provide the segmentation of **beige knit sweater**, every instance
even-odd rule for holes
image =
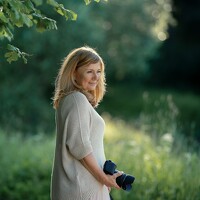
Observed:
[[[77,91],[70,94],[63,98],[58,109],[56,111],[56,117],[57,133],[55,153],[54,162],[52,171],[51,192],[51,199],[54,200],[110,200],[107,187],[98,182],[85,167],[78,161],[92,152],[100,167],[102,168],[105,161],[105,157],[103,143],[104,125],[104,121],[91,105],[88,101],[85,95]]]

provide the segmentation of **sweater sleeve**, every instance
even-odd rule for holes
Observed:
[[[87,99],[83,94],[79,93],[75,93],[71,95],[71,96],[68,103],[68,110],[65,121],[65,126],[64,131],[66,131],[66,146],[71,154],[77,159],[79,160],[83,158],[92,152],[92,147],[90,139],[90,116],[89,103]]]

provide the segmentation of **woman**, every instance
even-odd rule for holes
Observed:
[[[52,173],[51,196],[51,200],[110,200],[109,191],[111,187],[120,189],[116,182],[116,178],[121,175],[121,171],[113,175],[106,175],[102,170],[105,160],[104,148],[103,144],[104,124],[103,120],[94,109],[103,98],[105,91],[105,85],[104,64],[102,59],[95,50],[89,47],[82,47],[72,51],[64,60],[57,77],[55,87],[55,92],[53,100],[53,104],[56,111],[56,117],[57,133],[55,153],[54,163]]]

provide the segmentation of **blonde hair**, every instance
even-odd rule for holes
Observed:
[[[98,53],[93,49],[87,46],[85,46],[73,50],[70,52],[64,60],[58,73],[55,83],[55,91],[53,99],[53,106],[56,110],[58,108],[60,101],[63,97],[69,94],[74,91],[79,91],[86,95],[86,96],[93,107],[96,107],[98,104],[102,99],[105,93],[105,78],[104,67],[105,69],[104,63],[102,59]],[[93,91],[85,91],[78,85],[77,84],[74,79],[74,73],[77,68],[90,65],[91,64],[97,63],[100,62],[101,68],[101,75],[95,90]]]

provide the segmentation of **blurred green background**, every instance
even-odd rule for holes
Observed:
[[[20,199],[35,200],[49,199],[50,178],[55,140],[55,133],[54,112],[51,99],[54,91],[54,81],[63,58],[74,48],[86,45],[96,48],[105,61],[106,66],[107,92],[104,99],[97,109],[106,121],[105,145],[107,158],[115,161],[120,169],[135,176],[136,180],[131,192],[117,191],[112,192],[114,199],[144,199],[171,200],[184,199],[194,200],[200,197],[200,181],[198,177],[200,166],[199,146],[200,138],[200,10],[200,1],[172,0],[110,0],[106,2],[102,1],[98,3],[94,2],[86,6],[84,1],[68,1],[60,0],[66,7],[76,12],[78,16],[77,21],[67,21],[46,6],[41,6],[41,10],[49,16],[57,21],[58,30],[39,33],[32,28],[20,28],[15,30],[13,44],[31,55],[25,65],[22,60],[9,64],[4,58],[4,46],[7,41],[1,41],[0,64],[0,145],[1,149],[0,156],[0,200],[16,200]]]

